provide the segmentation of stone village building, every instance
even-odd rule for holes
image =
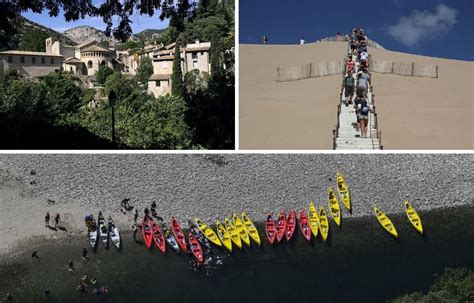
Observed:
[[[171,80],[173,69],[174,53],[176,42],[159,49],[154,50],[152,54],[153,68],[153,73],[149,79],[148,84],[148,92],[154,94],[156,97],[171,93]],[[209,60],[211,44],[210,42],[201,42],[197,39],[195,43],[187,44],[186,47],[181,49],[181,68],[184,75],[193,70],[197,70],[201,73],[211,73]]]
[[[12,50],[0,52],[0,74],[13,70],[26,77],[31,78],[43,76],[53,72],[69,72],[85,80],[95,76],[100,67],[104,65],[127,74],[135,75],[141,58],[150,57],[153,63],[153,73],[148,81],[148,92],[157,97],[171,93],[171,80],[176,42],[168,45],[147,45],[140,52],[132,54],[128,51],[118,51],[109,47],[108,42],[92,41],[74,46],[65,44],[59,37],[51,37],[45,40],[46,52],[36,52]],[[181,67],[184,75],[193,70],[210,74],[210,62],[209,62],[211,43],[196,41],[181,48]]]

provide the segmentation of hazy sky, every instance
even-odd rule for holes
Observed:
[[[335,35],[337,32],[346,33],[354,26],[359,25],[365,29],[369,38],[378,42],[387,49],[397,51],[430,56],[474,61],[474,0],[378,0],[352,1],[343,0],[335,1],[325,1],[303,0],[293,1],[271,0],[240,0],[240,43],[261,43],[263,35],[268,35],[269,43],[280,44],[297,44],[302,37],[308,42],[313,42],[319,38]]]

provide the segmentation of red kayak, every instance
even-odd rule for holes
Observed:
[[[286,234],[285,233],[287,241],[290,241],[295,231],[296,227],[296,214],[294,210],[291,210],[289,214],[287,219]]]
[[[192,234],[192,232],[189,232],[189,240],[190,248],[193,254],[199,263],[202,263],[203,261],[203,254],[201,246],[199,242]]]
[[[185,252],[187,249],[186,241],[185,236],[180,226],[177,221],[174,217],[172,217],[171,222],[171,226],[173,233],[174,236],[182,251]]]
[[[281,242],[281,241],[285,235],[287,222],[286,221],[286,217],[284,212],[282,211],[280,211],[279,216],[277,222],[277,232],[276,237],[277,243]]]
[[[269,212],[265,226],[265,230],[267,239],[268,241],[271,245],[274,243],[276,235],[276,226],[275,222],[272,217],[272,214],[270,213]]]
[[[152,231],[153,239],[156,245],[160,250],[163,254],[165,254],[166,248],[166,244],[164,236],[158,224],[152,220],[151,223],[152,227]]]
[[[308,218],[306,214],[303,210],[300,210],[300,228],[303,235],[305,237],[307,241],[310,241],[312,232],[310,227],[309,224]]]
[[[152,243],[152,220],[150,220],[148,216],[145,215],[145,216],[142,222],[142,230],[143,238],[148,249],[151,247]]]

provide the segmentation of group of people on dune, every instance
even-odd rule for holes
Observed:
[[[367,132],[369,115],[372,110],[367,95],[371,82],[369,71],[369,55],[367,49],[367,39],[363,29],[358,27],[352,29],[351,33],[349,35],[349,41],[350,51],[345,63],[347,72],[342,85],[344,92],[346,106],[353,105],[356,113],[357,123],[357,130],[361,132],[360,137],[368,137]],[[354,99],[354,91],[356,95]]]

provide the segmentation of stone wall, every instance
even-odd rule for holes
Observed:
[[[5,73],[8,70],[16,70],[20,74],[26,77],[37,77],[44,76],[52,72],[59,71],[61,70],[62,61],[62,57],[50,57],[46,56],[30,55],[4,54],[0,54],[0,65],[2,65]],[[8,57],[11,56],[13,60],[12,62],[8,62]],[[35,58],[36,62],[32,64],[32,58]],[[21,62],[21,57],[25,58],[24,59],[24,63]],[[44,58],[44,63],[42,63],[42,58]],[[50,62],[52,58],[55,62]]]

